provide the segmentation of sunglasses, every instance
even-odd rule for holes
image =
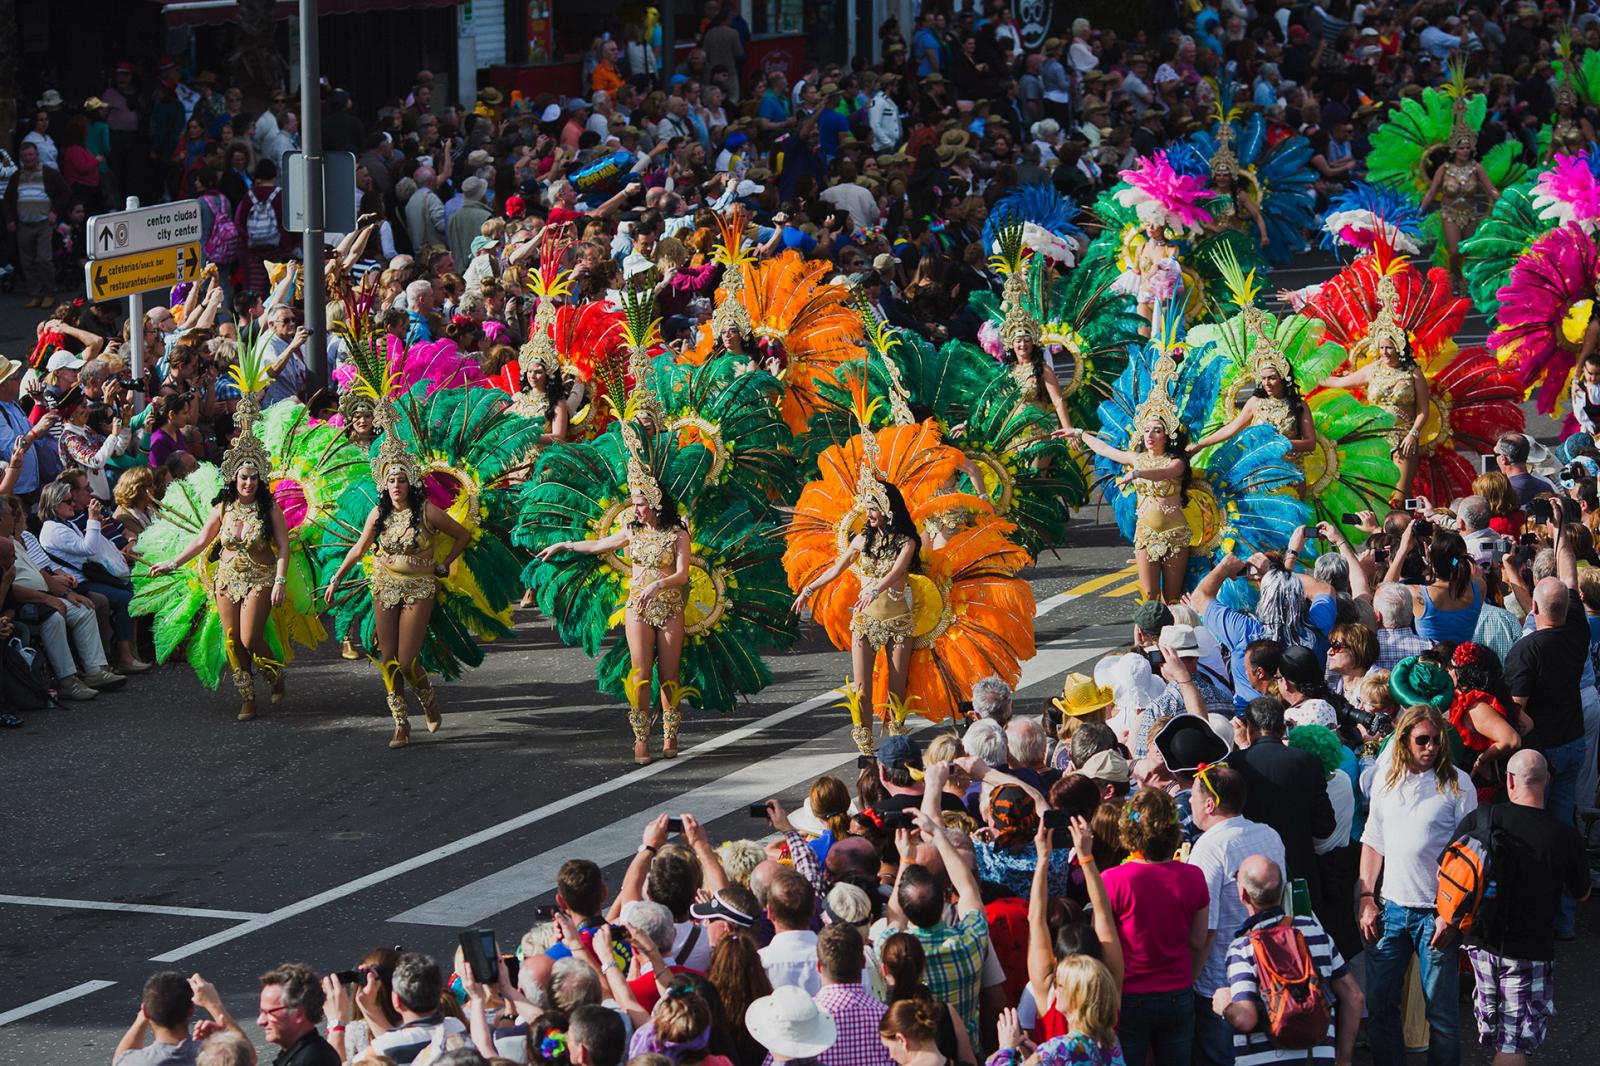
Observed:
[[[1330,652],[1335,651],[1342,651],[1347,649],[1347,645],[1341,641],[1330,641],[1328,645],[1328,649]]]
[[[1414,734],[1410,737],[1411,743],[1418,747],[1433,747],[1440,743],[1440,735],[1429,733],[1427,734]]]

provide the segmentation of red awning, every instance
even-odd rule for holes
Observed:
[[[163,0],[163,12],[169,26],[192,25],[217,25],[236,21],[238,16],[236,0]],[[318,0],[319,15],[355,14],[381,10],[390,11],[411,8],[454,7],[462,0]],[[274,7],[274,17],[280,19],[295,18],[298,13],[298,3],[293,0],[279,0]]]

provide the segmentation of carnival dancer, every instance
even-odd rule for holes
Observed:
[[[255,668],[269,680],[271,703],[281,703],[285,689],[285,661],[274,658],[266,637],[271,611],[285,601],[290,553],[287,521],[264,481],[271,468],[269,455],[255,428],[260,416],[258,401],[268,381],[260,346],[252,346],[233,369],[242,396],[235,413],[238,432],[221,465],[223,484],[209,516],[196,537],[175,558],[152,565],[147,573],[153,578],[166,575],[216,547],[220,553],[211,588],[225,641],[224,648],[233,682],[241,700],[238,721],[256,718]]]
[[[619,553],[627,560],[630,589],[625,607],[625,627],[632,669],[627,684],[636,764],[651,764],[649,733],[655,717],[649,706],[652,674],[659,672],[664,759],[678,756],[677,736],[681,725],[679,668],[684,646],[684,607],[690,567],[690,536],[675,499],[665,492],[647,464],[638,426],[626,421],[619,426],[628,455],[627,464],[631,517],[609,536],[581,541],[560,541],[541,550],[536,559],[546,563],[561,552],[585,555]]]
[[[470,532],[426,497],[422,467],[395,429],[397,418],[390,400],[384,399],[377,404],[377,419],[384,432],[372,464],[372,476],[380,491],[378,502],[370,511],[360,535],[329,580],[323,599],[331,607],[345,575],[372,549],[374,553],[371,582],[376,634],[388,709],[396,725],[388,747],[399,748],[410,744],[410,725],[402,683],[409,681],[424,711],[428,732],[437,732],[442,725],[437,695],[420,658],[428,632],[439,580],[448,576],[452,565],[467,547]],[[439,535],[452,539],[448,554],[437,562],[433,539]]]
[[[1134,545],[1141,594],[1146,598],[1175,603],[1184,592],[1185,575],[1193,536],[1184,512],[1191,475],[1187,431],[1181,422],[1171,389],[1178,369],[1170,354],[1163,348],[1156,365],[1147,398],[1139,405],[1134,420],[1134,442],[1131,449],[1113,447],[1097,435],[1074,429],[1068,436],[1102,457],[1128,469],[1122,481],[1139,497]]]
[[[1460,243],[1470,237],[1484,213],[1478,206],[1477,195],[1481,191],[1491,206],[1499,195],[1499,191],[1481,163],[1476,158],[1477,134],[1468,123],[1466,115],[1467,101],[1465,94],[1456,97],[1453,109],[1454,122],[1448,143],[1449,157],[1436,170],[1419,208],[1425,214],[1434,203],[1438,205],[1447,268],[1457,292],[1462,286]]]
[[[1413,354],[1410,339],[1397,317],[1398,293],[1393,274],[1385,273],[1377,283],[1378,312],[1367,332],[1365,346],[1375,358],[1347,374],[1331,376],[1322,383],[1325,388],[1364,388],[1367,400],[1391,414],[1396,419],[1388,439],[1400,465],[1400,477],[1394,501],[1410,496],[1419,465],[1421,434],[1428,415],[1431,398],[1429,383]]]
[[[1135,168],[1120,173],[1127,185],[1115,193],[1116,202],[1135,211],[1144,240],[1134,249],[1113,289],[1135,296],[1139,315],[1153,326],[1159,309],[1179,298],[1185,280],[1176,239],[1186,236],[1194,240],[1202,236],[1212,216],[1201,203],[1212,196],[1202,176],[1182,174],[1175,170],[1166,152],[1158,152],[1153,156],[1140,159]],[[1150,336],[1149,328],[1142,331],[1143,336]]]

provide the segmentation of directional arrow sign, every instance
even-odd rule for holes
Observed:
[[[96,302],[129,296],[155,289],[166,288],[178,283],[196,280],[204,264],[199,243],[190,243],[179,247],[159,249],[121,257],[96,259],[85,264],[86,293],[89,299]]]
[[[89,246],[91,258],[99,259],[184,245],[201,240],[202,232],[201,210],[199,201],[193,199],[94,216],[88,222]]]

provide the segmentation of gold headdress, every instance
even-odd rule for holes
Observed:
[[[625,286],[618,295],[623,317],[623,339],[628,351],[628,373],[635,383],[627,401],[625,414],[627,418],[644,417],[654,426],[659,427],[665,422],[665,411],[653,385],[654,373],[648,349],[660,341],[660,318],[656,316],[653,290],[648,287]]]
[[[714,310],[711,321],[713,335],[719,341],[723,332],[730,327],[737,329],[742,336],[747,337],[753,335],[753,324],[748,311],[739,295],[734,292],[728,292]]]
[[[1001,302],[1004,313],[1000,328],[1001,339],[1008,352],[1017,338],[1025,335],[1037,342],[1041,332],[1039,322],[1027,312],[1025,305],[1028,293],[1028,279],[1025,267],[1026,250],[1023,241],[1023,221],[1019,215],[1013,214],[996,225],[995,250],[989,260],[989,266],[1005,278]]]
[[[1458,59],[1452,63],[1450,83],[1445,87],[1445,91],[1453,97],[1452,110],[1453,124],[1448,143],[1452,151],[1464,147],[1471,151],[1475,151],[1477,143],[1477,134],[1468,121],[1468,100],[1470,94],[1466,83],[1464,63]]]
[[[1253,373],[1258,382],[1266,369],[1271,369],[1287,381],[1293,381],[1293,370],[1284,352],[1276,341],[1273,324],[1266,314],[1254,306],[1247,306],[1244,315],[1248,338],[1252,333],[1254,337],[1251,359]]]
[[[627,454],[627,478],[630,495],[642,498],[652,509],[658,509],[662,506],[663,495],[661,486],[652,473],[644,457],[643,445],[637,428],[630,421],[623,421],[618,424]]]
[[[370,414],[375,411],[375,402],[371,396],[352,390],[347,390],[340,395],[338,409],[347,426],[362,410]]]
[[[875,436],[864,421],[861,428],[862,454],[858,475],[856,498],[857,505],[863,512],[870,507],[887,516],[891,509],[886,486],[877,476],[880,452]]]
[[[717,215],[716,222],[721,235],[712,255],[713,260],[724,267],[721,284],[729,300],[736,299],[743,286],[743,269],[746,264],[753,264],[755,260],[745,238],[746,229],[749,223],[749,214],[742,205],[735,204],[727,212]]]
[[[1216,148],[1211,158],[1210,166],[1213,177],[1227,174],[1232,177],[1238,173],[1238,161],[1232,147],[1233,133],[1231,123],[1225,116],[1220,123],[1216,140]]]
[[[1134,433],[1139,436],[1156,424],[1161,425],[1170,439],[1182,427],[1181,418],[1172,394],[1178,371],[1177,364],[1166,344],[1161,342],[1158,356],[1152,371],[1148,394],[1136,409],[1133,424]]]
[[[377,451],[370,465],[375,483],[381,492],[390,473],[397,469],[402,472],[409,484],[416,487],[423,486],[424,474],[418,458],[409,451],[397,430],[399,415],[392,401],[385,399],[375,405],[374,413],[375,423],[382,433]]]
[[[266,368],[271,364],[266,350],[272,339],[270,331],[262,330],[252,343],[241,350],[239,359],[230,369],[230,373],[241,394],[235,413],[236,437],[224,454],[221,470],[226,482],[232,483],[241,469],[251,468],[264,482],[270,472],[271,461],[264,443],[254,429],[260,417],[259,398],[271,381]]]
[[[1384,339],[1391,341],[1397,350],[1404,354],[1408,344],[1407,332],[1398,315],[1399,294],[1393,275],[1385,274],[1379,279],[1377,287],[1378,310],[1368,331],[1367,340],[1369,346],[1374,355]]]
[[[558,237],[559,227],[546,227],[541,239],[539,268],[527,285],[538,301],[534,317],[529,329],[529,341],[520,349],[519,358],[525,364],[534,360],[543,363],[549,374],[560,370],[561,362],[550,333],[557,314],[556,299],[572,295],[572,271],[560,269],[569,244]]]
[[[1578,92],[1570,81],[1561,81],[1557,86],[1555,92],[1555,104],[1558,109],[1564,101],[1575,108],[1579,106]]]

